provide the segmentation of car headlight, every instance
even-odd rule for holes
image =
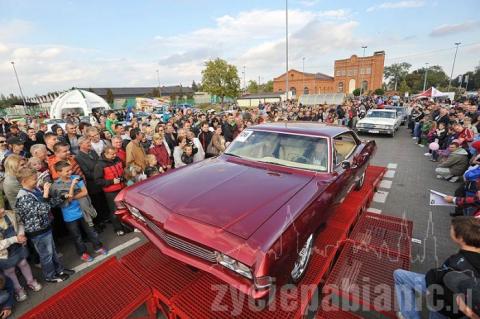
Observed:
[[[143,217],[138,209],[126,203],[125,204],[125,205],[131,214],[137,218],[143,221],[145,221],[145,218]]]
[[[228,256],[221,253],[217,252],[217,262],[223,266],[249,279],[253,278],[250,268],[242,263]]]

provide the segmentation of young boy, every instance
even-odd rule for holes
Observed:
[[[109,251],[103,247],[93,226],[88,224],[84,217],[84,213],[81,209],[79,199],[88,196],[88,193],[84,182],[80,180],[80,176],[76,175],[72,175],[72,167],[68,161],[59,161],[53,166],[59,177],[55,180],[52,191],[60,194],[65,200],[61,206],[62,214],[68,230],[74,239],[76,250],[82,260],[88,262],[93,261],[93,257],[88,253],[87,248],[82,239],[81,230],[82,228],[89,240],[93,245],[96,253],[107,255]],[[62,191],[68,188],[68,194]]]
[[[456,302],[453,292],[449,290],[444,281],[444,277],[450,272],[455,271],[460,271],[470,275],[471,280],[480,278],[480,219],[472,217],[461,216],[452,219],[452,223],[450,233],[452,240],[458,245],[460,249],[458,253],[451,256],[445,261],[441,267],[430,269],[425,275],[400,269],[394,270],[395,291],[400,311],[398,318],[421,318],[421,312],[417,307],[420,303],[416,297],[416,293],[423,295],[429,294],[434,306],[437,305],[435,311],[430,311],[430,318],[461,318],[465,315],[458,310],[458,306],[453,306]]]
[[[26,236],[33,242],[35,248],[39,255],[45,280],[48,282],[59,282],[67,280],[74,272],[73,270],[65,269],[58,257],[52,233],[50,208],[61,203],[61,199],[49,197],[51,184],[47,182],[43,184],[43,192],[36,188],[37,182],[37,171],[30,168],[26,168],[19,171],[18,178],[22,186],[16,198],[15,210],[20,216],[24,224]]]

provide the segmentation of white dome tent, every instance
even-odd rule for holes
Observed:
[[[92,112],[93,109],[102,109],[107,110],[111,108],[106,101],[101,97],[91,92],[74,88],[63,93],[54,100],[50,108],[50,119],[62,119],[62,114],[70,112],[83,112],[85,116],[89,116]]]

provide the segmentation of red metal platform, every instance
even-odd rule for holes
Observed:
[[[244,318],[300,318],[310,306],[314,310],[320,308],[317,318],[358,318],[356,315],[336,309],[328,311],[317,306],[319,291],[317,287],[325,282],[327,288],[345,276],[356,281],[362,275],[372,275],[376,282],[385,279],[391,286],[391,273],[394,267],[408,269],[409,265],[403,254],[397,254],[402,257],[389,268],[383,261],[372,262],[373,256],[369,249],[380,241],[393,235],[394,228],[388,228],[385,232],[372,231],[368,243],[362,233],[372,229],[367,222],[375,222],[376,227],[387,227],[367,214],[363,214],[373,197],[375,188],[383,176],[386,168],[370,166],[367,171],[364,187],[360,191],[351,193],[333,214],[326,227],[317,237],[308,272],[297,286],[283,287],[277,290],[275,297],[265,310],[259,310],[249,298],[208,273],[193,270],[189,267],[164,255],[151,243],[147,243],[121,258],[120,263],[115,259],[111,259],[28,313],[22,318],[124,318],[143,303],[147,302],[151,315],[153,302],[168,318],[230,318],[235,315]],[[355,244],[347,238],[353,228],[354,240],[360,240],[363,244]],[[356,245],[363,250],[361,254],[352,254],[357,251]],[[364,226],[354,226],[362,213],[359,224]],[[379,233],[384,235],[381,239],[376,237]],[[339,294],[345,292],[340,289]]]
[[[360,217],[349,238],[358,243],[367,246],[386,250],[409,257],[411,254],[411,241],[413,229],[413,222],[406,219],[385,215],[381,215],[367,212]]]
[[[349,240],[345,244],[339,257],[323,288],[324,294],[328,295],[335,300],[335,296],[339,296],[337,302],[341,302],[341,309],[346,309],[345,304],[349,305],[352,301],[361,306],[363,310],[379,312],[392,318],[396,318],[395,313],[395,298],[394,293],[393,272],[397,269],[410,269],[410,257],[399,254],[395,254],[391,251],[384,250],[371,247],[366,247]]]
[[[156,306],[152,294],[151,289],[131,272],[121,265],[114,256],[92,271],[83,276],[50,298],[21,317],[25,319],[68,319],[72,318],[79,319],[100,319],[125,318],[131,314],[143,304],[147,304],[147,309],[149,313],[149,318],[156,318]]]

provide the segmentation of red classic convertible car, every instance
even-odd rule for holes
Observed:
[[[134,185],[122,191],[116,199],[118,209],[116,213],[124,221],[139,229],[165,254],[194,267],[208,272],[256,299],[264,299],[269,295],[274,285],[298,282],[305,273],[312,253],[316,236],[331,214],[353,188],[362,188],[367,166],[376,149],[375,141],[361,142],[355,133],[346,127],[325,125],[320,123],[289,122],[262,124],[246,129],[232,142],[223,155],[180,168]]]

